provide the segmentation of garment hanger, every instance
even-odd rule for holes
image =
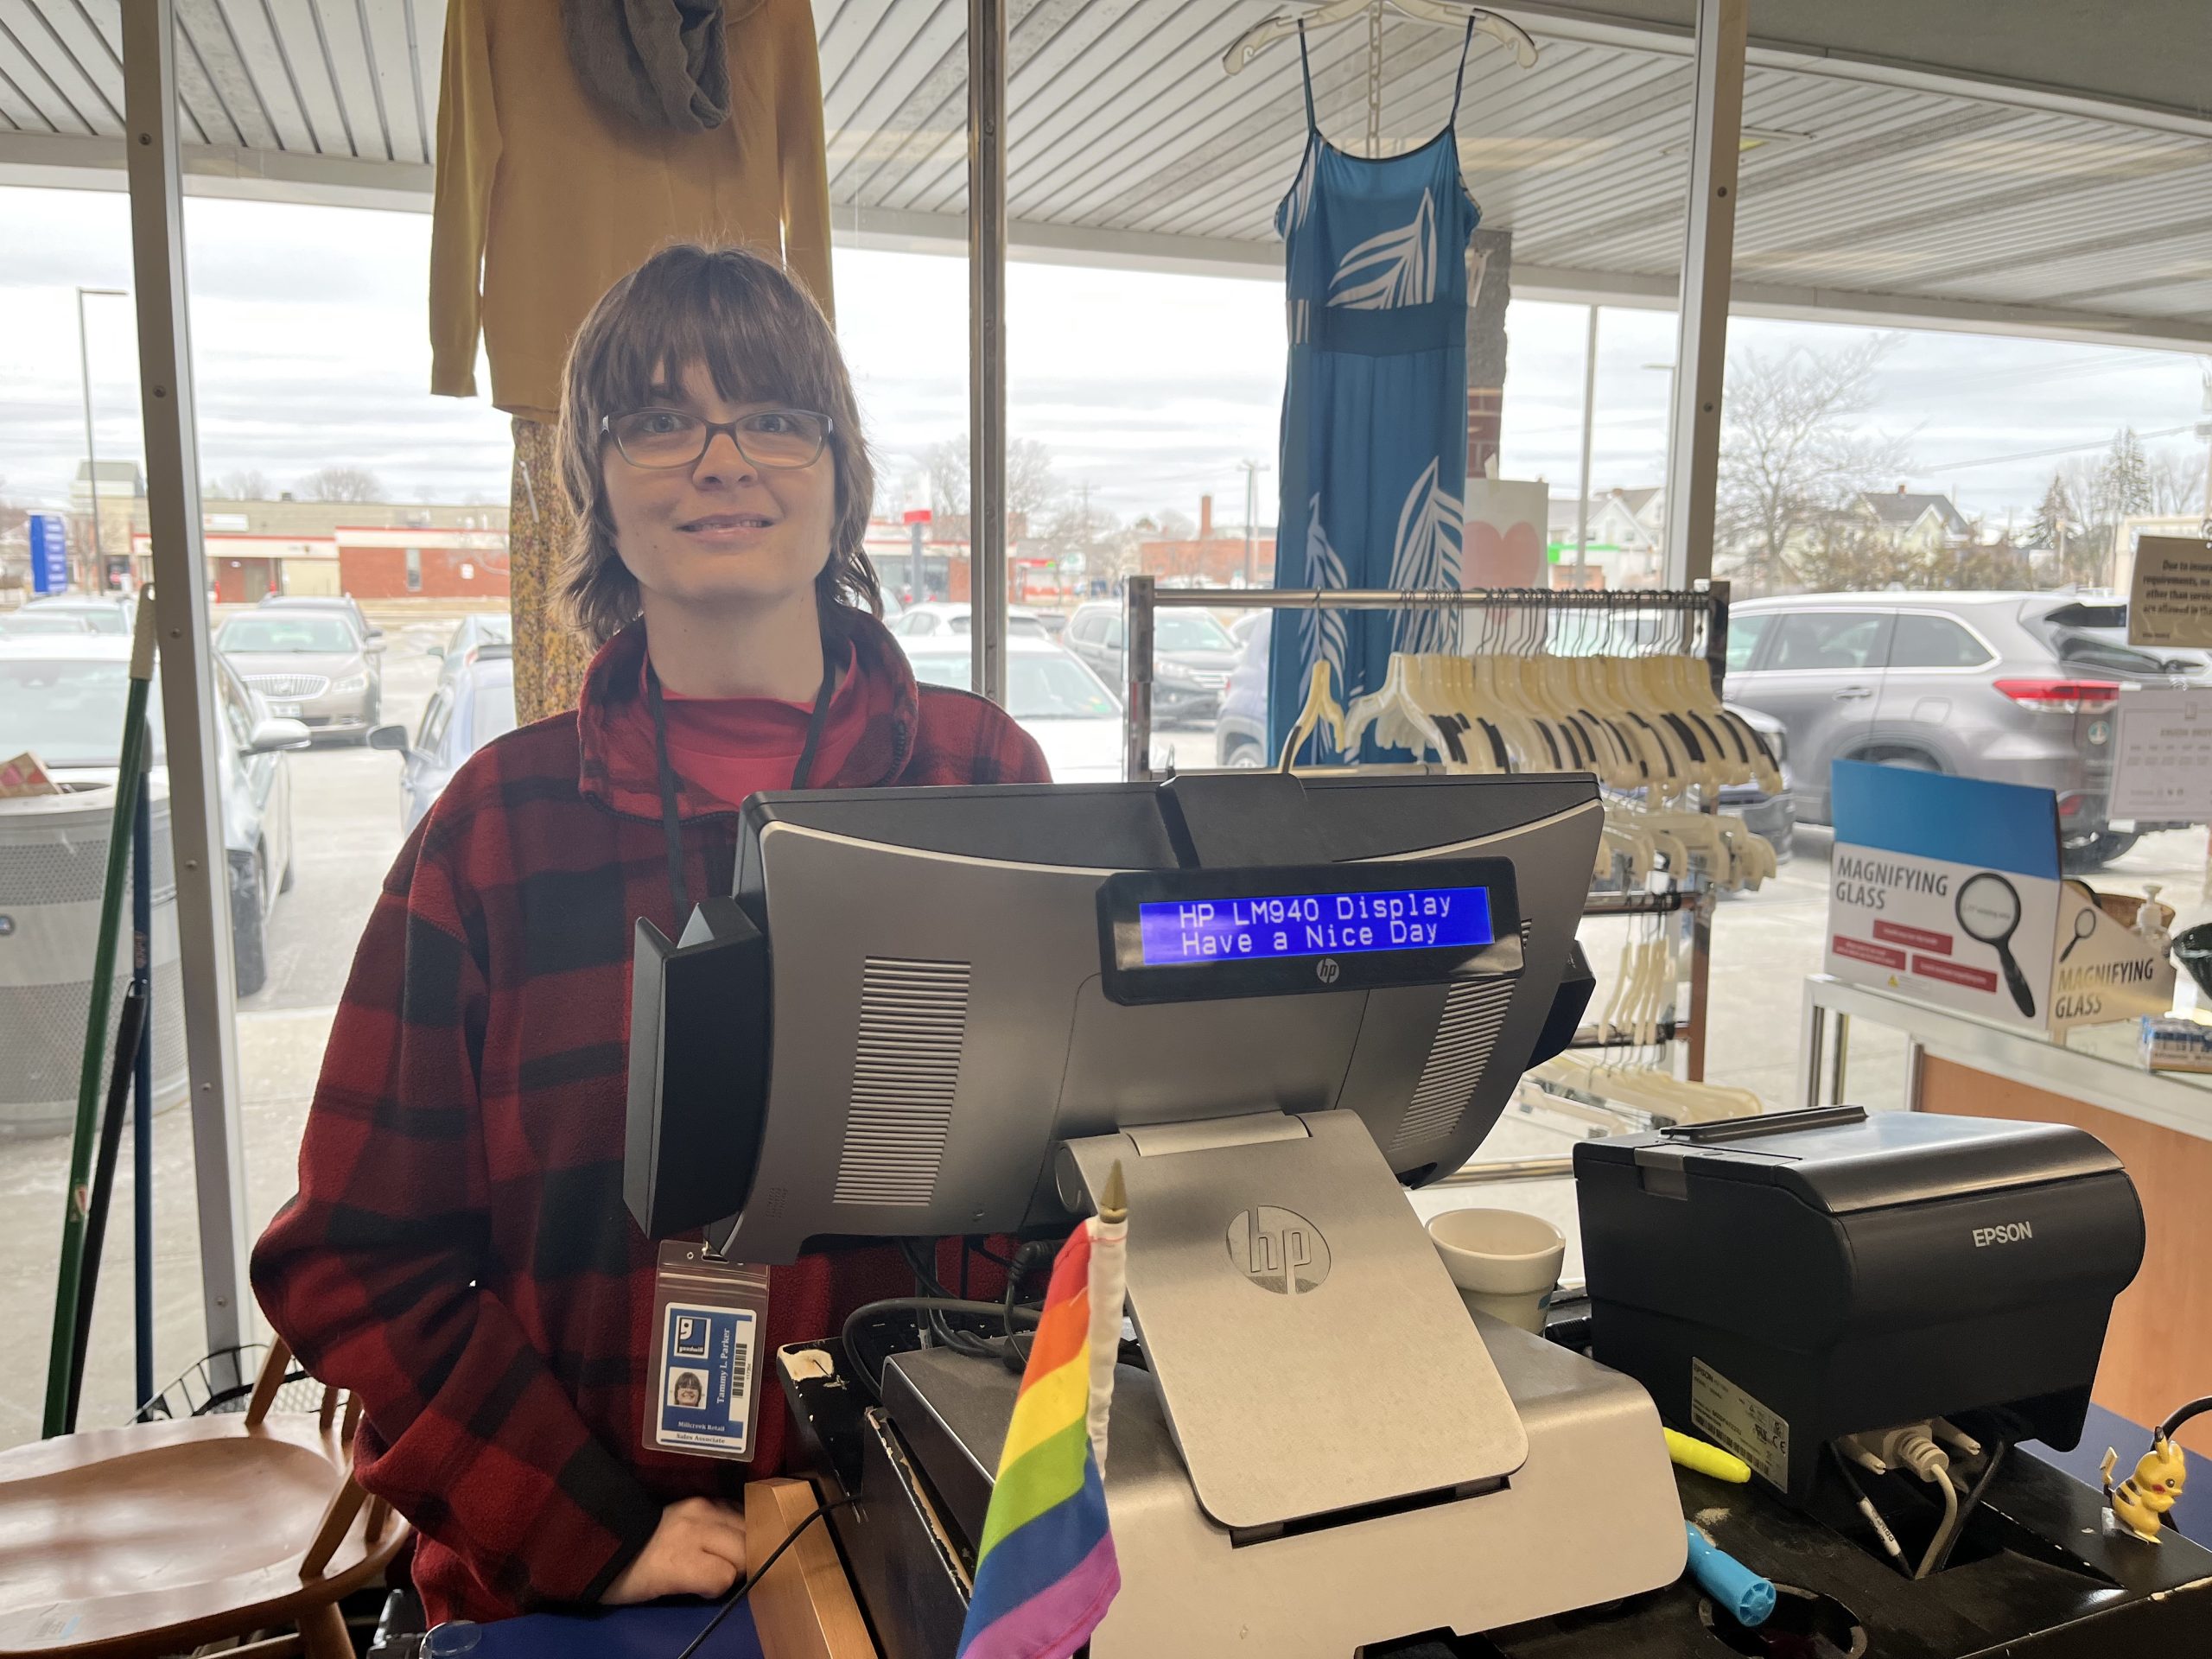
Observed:
[[[1306,698],[1280,753],[1279,770],[1290,771],[1294,759],[1307,738],[1325,730],[1334,740],[1339,756],[1348,749],[1345,714],[1333,693],[1333,672],[1329,659],[1318,657],[1311,671]]]
[[[1301,27],[1310,31],[1332,27],[1369,13],[1387,10],[1410,20],[1454,29],[1465,29],[1471,19],[1477,32],[1489,35],[1511,49],[1517,67],[1526,70],[1537,63],[1540,50],[1526,30],[1506,18],[1484,10],[1449,0],[1332,0],[1308,11],[1271,17],[1249,29],[1235,41],[1221,60],[1224,73],[1236,76],[1268,46],[1296,35]]]

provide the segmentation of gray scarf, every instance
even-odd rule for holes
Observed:
[[[643,127],[686,132],[714,130],[728,117],[730,101],[724,11],[721,0],[561,0],[568,55],[584,89],[600,105]]]

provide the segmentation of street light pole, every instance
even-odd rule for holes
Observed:
[[[1594,303],[1588,307],[1582,416],[1580,484],[1577,516],[1575,568],[1577,589],[1583,587],[1586,578],[1589,509],[1592,482],[1595,389],[1600,308]]]
[[[99,586],[105,588],[104,550],[100,517],[93,416],[89,376],[89,362],[85,305],[86,296],[127,297],[125,290],[79,287],[75,290],[80,352],[80,378],[87,457],[87,474],[92,521],[92,560],[86,575],[99,577]]]
[[[1256,509],[1256,479],[1259,472],[1266,469],[1267,463],[1257,460],[1247,459],[1237,463],[1247,474],[1246,504],[1244,519],[1243,556],[1243,567],[1244,584],[1249,588],[1254,581],[1255,525]]]

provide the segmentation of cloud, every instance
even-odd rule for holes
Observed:
[[[511,465],[508,420],[486,403],[429,396],[425,289],[429,222],[426,215],[194,198],[186,206],[201,471],[257,468],[283,484],[330,463],[370,467],[397,493],[504,497]],[[1281,286],[1274,283],[1014,264],[1008,276],[1009,430],[1048,445],[1060,480],[1113,513],[1192,511],[1209,490],[1241,518],[1246,458],[1263,461],[1262,519],[1271,520],[1285,362]],[[1920,487],[1955,487],[1969,512],[2031,509],[2057,460],[2011,461],[1941,475],[1942,465],[2106,439],[2123,423],[2150,430],[2194,420],[2200,395],[2194,360],[2170,354],[1924,332],[1907,334],[1882,370],[1882,402],[1869,424],[1913,436]],[[0,363],[0,472],[13,496],[53,504],[64,499],[84,447],[73,287],[130,284],[127,204],[119,194],[3,189],[0,208],[10,232],[0,255],[0,311],[10,321]],[[841,249],[836,265],[839,323],[870,439],[893,481],[910,474],[924,450],[968,427],[967,270],[959,259]],[[1573,493],[1580,470],[1584,308],[1525,301],[1511,307],[1503,471]],[[1598,488],[1656,482],[1663,474],[1669,375],[1646,367],[1675,356],[1675,319],[1662,312],[1609,308],[1602,318],[1592,477]],[[104,456],[142,452],[131,306],[93,298],[86,309],[99,444]],[[1737,318],[1731,330],[1734,350],[1818,349],[1858,330]]]

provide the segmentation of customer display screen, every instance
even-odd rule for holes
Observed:
[[[1102,880],[1099,894],[1103,990],[1112,1002],[1132,1003],[1344,991],[1517,975],[1522,969],[1522,920],[1511,861],[1494,856],[1115,873]]]
[[[1494,943],[1490,890],[1484,887],[1398,887],[1381,891],[1281,893],[1236,898],[1197,899],[1140,904],[1137,907],[1141,963],[1158,967],[1379,951],[1482,946]]]

